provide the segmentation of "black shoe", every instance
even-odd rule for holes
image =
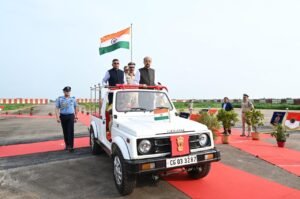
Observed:
[[[71,153],[74,152],[74,148],[69,148],[69,152]]]
[[[66,145],[64,150],[68,150],[70,148],[67,146]]]

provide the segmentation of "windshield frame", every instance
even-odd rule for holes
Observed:
[[[172,102],[166,92],[157,90],[125,90],[121,90],[116,92],[115,91],[114,99],[115,97],[114,101],[115,105],[114,106],[115,111],[119,113],[129,113],[144,112],[154,112],[152,111],[156,109],[148,110],[126,110],[124,111],[118,110],[117,106],[118,100],[118,94],[128,92],[145,93],[151,93],[158,94],[156,93],[163,94],[166,98],[170,105],[169,111],[173,111],[174,110],[174,106]],[[135,108],[134,106],[133,108]],[[142,106],[141,108],[143,108]]]

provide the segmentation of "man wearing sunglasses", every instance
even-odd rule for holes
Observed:
[[[123,71],[119,69],[119,66],[120,64],[118,59],[113,59],[112,62],[112,67],[114,67],[106,72],[104,77],[102,81],[102,85],[107,85],[107,82],[109,86],[116,86],[116,84],[124,84],[126,81],[125,76]],[[109,99],[109,104],[112,104],[113,99],[113,95],[111,92],[108,97]]]

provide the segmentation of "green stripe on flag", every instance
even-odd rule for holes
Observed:
[[[169,119],[169,116],[162,116],[160,117],[155,117],[154,119],[155,121],[162,120]]]
[[[122,48],[129,49],[129,45],[130,46],[128,41],[122,41],[118,42],[112,45],[106,47],[102,47],[102,49],[100,46],[99,51],[100,55],[104,55],[103,54],[111,52],[117,49]]]

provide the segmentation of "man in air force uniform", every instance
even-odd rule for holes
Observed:
[[[65,145],[65,149],[71,151],[69,152],[73,152],[74,142],[74,122],[76,122],[78,118],[77,117],[78,108],[77,105],[75,97],[70,97],[71,87],[68,86],[63,89],[64,95],[65,96],[60,96],[56,101],[56,110],[55,108],[57,122],[62,124],[61,125],[63,130]]]

